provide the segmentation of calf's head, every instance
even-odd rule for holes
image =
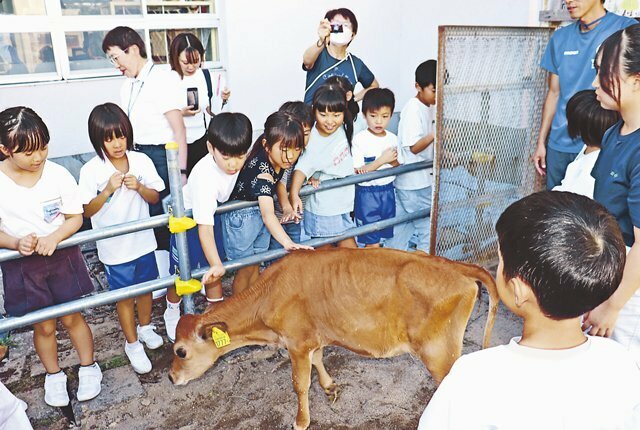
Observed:
[[[174,355],[169,374],[169,379],[176,385],[183,385],[200,376],[215,363],[223,353],[229,350],[226,348],[217,349],[212,339],[212,328],[216,327],[223,331],[227,331],[226,324],[220,322],[212,323],[203,323],[200,315],[192,315],[188,314],[181,317],[176,330],[176,340],[173,347]]]

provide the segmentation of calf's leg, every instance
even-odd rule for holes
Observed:
[[[318,380],[325,393],[333,403],[337,400],[338,394],[338,388],[326,370],[323,363],[323,348],[319,348],[313,352],[312,359],[312,363],[316,370],[318,374]]]
[[[308,396],[311,379],[311,359],[312,351],[295,351],[289,350],[292,367],[292,380],[294,389],[298,398],[298,409],[296,419],[294,426],[294,430],[306,430],[310,424],[309,401]]]

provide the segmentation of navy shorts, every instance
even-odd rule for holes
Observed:
[[[393,218],[396,212],[395,193],[395,189],[393,183],[377,186],[364,186],[356,185],[355,200],[355,218],[357,227],[388,219]],[[381,242],[381,239],[387,239],[393,237],[393,225],[384,229],[358,236],[357,241],[364,244],[376,244]]]
[[[78,246],[57,250],[50,256],[34,255],[0,263],[0,268],[2,272],[4,287],[5,311],[12,316],[22,316],[28,313],[45,307],[63,303],[79,298],[94,291],[94,286],[89,276],[85,263]]]
[[[132,261],[114,265],[104,265],[105,269],[105,275],[109,285],[109,290],[116,290],[122,288],[156,279],[159,277],[159,274],[154,252],[151,252]]]

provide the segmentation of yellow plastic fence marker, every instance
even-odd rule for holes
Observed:
[[[230,344],[230,337],[227,332],[221,330],[213,326],[212,331],[212,338],[217,348],[221,348]]]
[[[171,215],[169,219],[169,223],[168,225],[170,232],[174,234],[179,233],[183,233],[192,228],[198,224],[191,218],[185,216],[177,218]]]
[[[186,281],[181,280],[177,277],[175,281],[176,293],[177,295],[181,296],[195,293],[201,290],[202,286],[200,282],[196,279],[190,279]]]
[[[167,144],[166,142],[165,149],[168,150],[178,150],[178,146],[177,142],[168,142]]]

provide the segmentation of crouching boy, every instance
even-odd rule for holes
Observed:
[[[621,281],[626,251],[616,220],[599,204],[585,197],[570,193],[545,191],[531,195],[511,205],[501,216],[496,225],[500,250],[497,274],[497,287],[501,299],[509,309],[524,320],[522,336],[511,339],[509,344],[472,353],[459,358],[432,398],[420,420],[419,429],[637,429],[640,421],[640,370],[624,348],[608,338],[586,336],[581,330],[580,316],[599,305],[613,293]]]

